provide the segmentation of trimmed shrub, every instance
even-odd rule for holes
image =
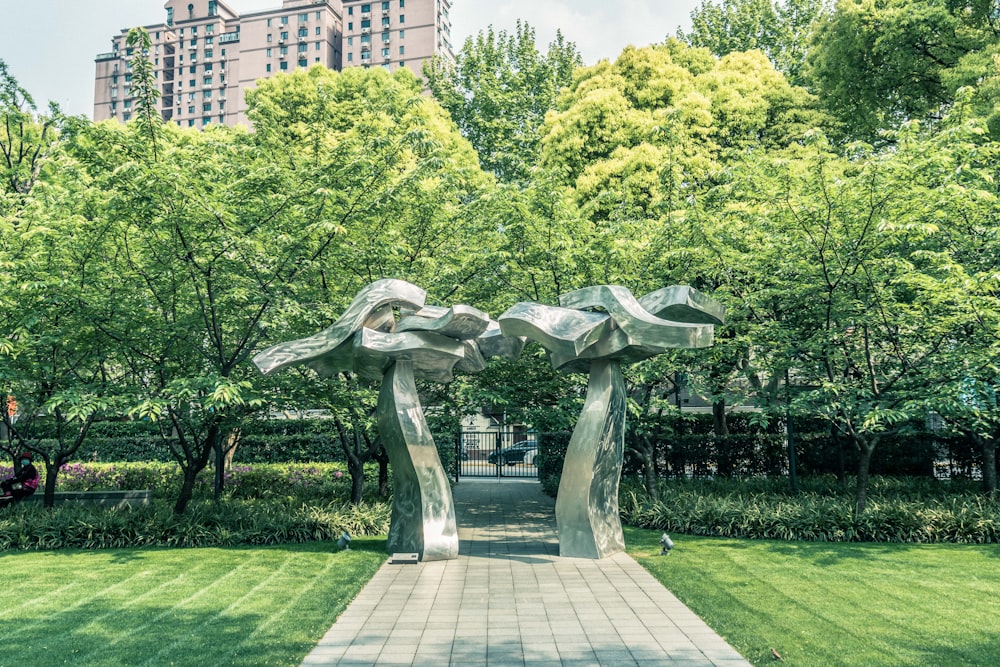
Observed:
[[[932,480],[908,480],[875,478],[869,488],[869,507],[863,515],[856,516],[853,509],[853,489],[839,489],[830,477],[804,482],[804,492],[797,494],[788,493],[786,482],[760,479],[748,482],[674,481],[661,485],[659,502],[650,500],[637,480],[623,481],[620,506],[623,521],[632,526],[699,535],[745,538],[843,542],[994,543],[1000,541],[1000,503],[975,495],[964,484],[936,483]]]
[[[385,535],[389,529],[390,509],[388,504],[380,503],[351,506],[334,502],[323,505],[312,505],[280,500],[228,500],[220,503],[204,502],[192,503],[186,513],[178,517],[165,502],[157,502],[148,507],[113,509],[68,504],[47,510],[38,505],[14,506],[0,516],[0,550],[42,550],[72,548],[89,549],[136,547],[194,547],[275,544],[335,540],[345,531],[355,536]]]

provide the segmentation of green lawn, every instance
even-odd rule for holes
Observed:
[[[64,665],[110,666],[213,665],[298,665],[362,587],[386,559],[384,538],[355,538],[350,551],[341,551],[332,543],[313,543],[261,548],[132,549],[123,550],[30,552],[0,555],[0,590],[4,590],[4,603],[0,609],[3,649],[0,653],[1,667]]]
[[[807,667],[914,666],[948,667],[966,665],[989,667],[1000,665],[1000,548],[996,546],[872,544],[760,541],[671,535],[677,546],[669,556],[659,556],[659,531],[626,528],[630,554],[755,665],[779,664],[769,654],[772,647],[784,658],[784,664]]]

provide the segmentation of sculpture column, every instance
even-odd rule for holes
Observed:
[[[585,403],[569,444],[562,472],[556,504],[556,512],[561,556],[600,559],[624,550],[624,539],[619,514],[618,491],[623,458],[626,408],[625,387],[620,364],[612,360],[599,360],[592,363]]]
[[[388,552],[419,553],[422,561],[455,559],[458,554],[458,539],[456,519],[450,486],[418,399],[412,361],[400,359],[393,363],[383,377],[377,408],[378,428],[393,471],[393,495],[391,525],[387,542]]]

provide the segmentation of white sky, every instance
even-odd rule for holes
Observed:
[[[165,0],[0,0],[0,58],[6,62],[10,72],[33,97],[42,110],[51,99],[59,103],[66,113],[92,116],[96,55],[110,50],[110,39],[123,28],[163,22]],[[690,13],[701,0],[505,0],[453,0],[451,15],[453,44],[457,52],[467,38],[492,25],[494,29],[512,31],[518,18],[526,21],[535,29],[538,47],[544,50],[559,28],[567,39],[576,43],[588,66],[604,58],[614,59],[626,45],[645,46],[674,34],[678,26],[689,26]],[[279,7],[282,0],[224,0],[239,13]]]

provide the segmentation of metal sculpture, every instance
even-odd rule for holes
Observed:
[[[498,324],[485,313],[469,306],[458,305],[448,308],[425,306],[426,292],[404,280],[379,280],[363,288],[335,324],[313,336],[276,345],[255,356],[253,361],[265,375],[292,365],[304,364],[325,377],[346,370],[381,382],[376,412],[378,427],[393,470],[393,505],[387,545],[388,552],[418,553],[423,561],[458,558],[458,537],[451,489],[421,407],[415,383],[417,377],[443,382],[451,381],[454,369],[475,373],[485,367],[485,357],[506,356],[516,359],[524,340],[502,337]],[[404,315],[397,322],[394,307]]]
[[[561,556],[603,558],[625,549],[618,508],[618,491],[623,458],[626,405],[626,393],[620,365],[654,356],[672,348],[698,348],[712,345],[715,325],[723,323],[723,309],[719,304],[687,285],[668,287],[636,299],[627,288],[616,286],[595,286],[560,295],[560,308],[533,303],[517,303],[499,318],[500,329],[505,336],[530,338],[544,345],[556,370],[589,372],[589,383],[583,410],[571,437],[555,504]]]

